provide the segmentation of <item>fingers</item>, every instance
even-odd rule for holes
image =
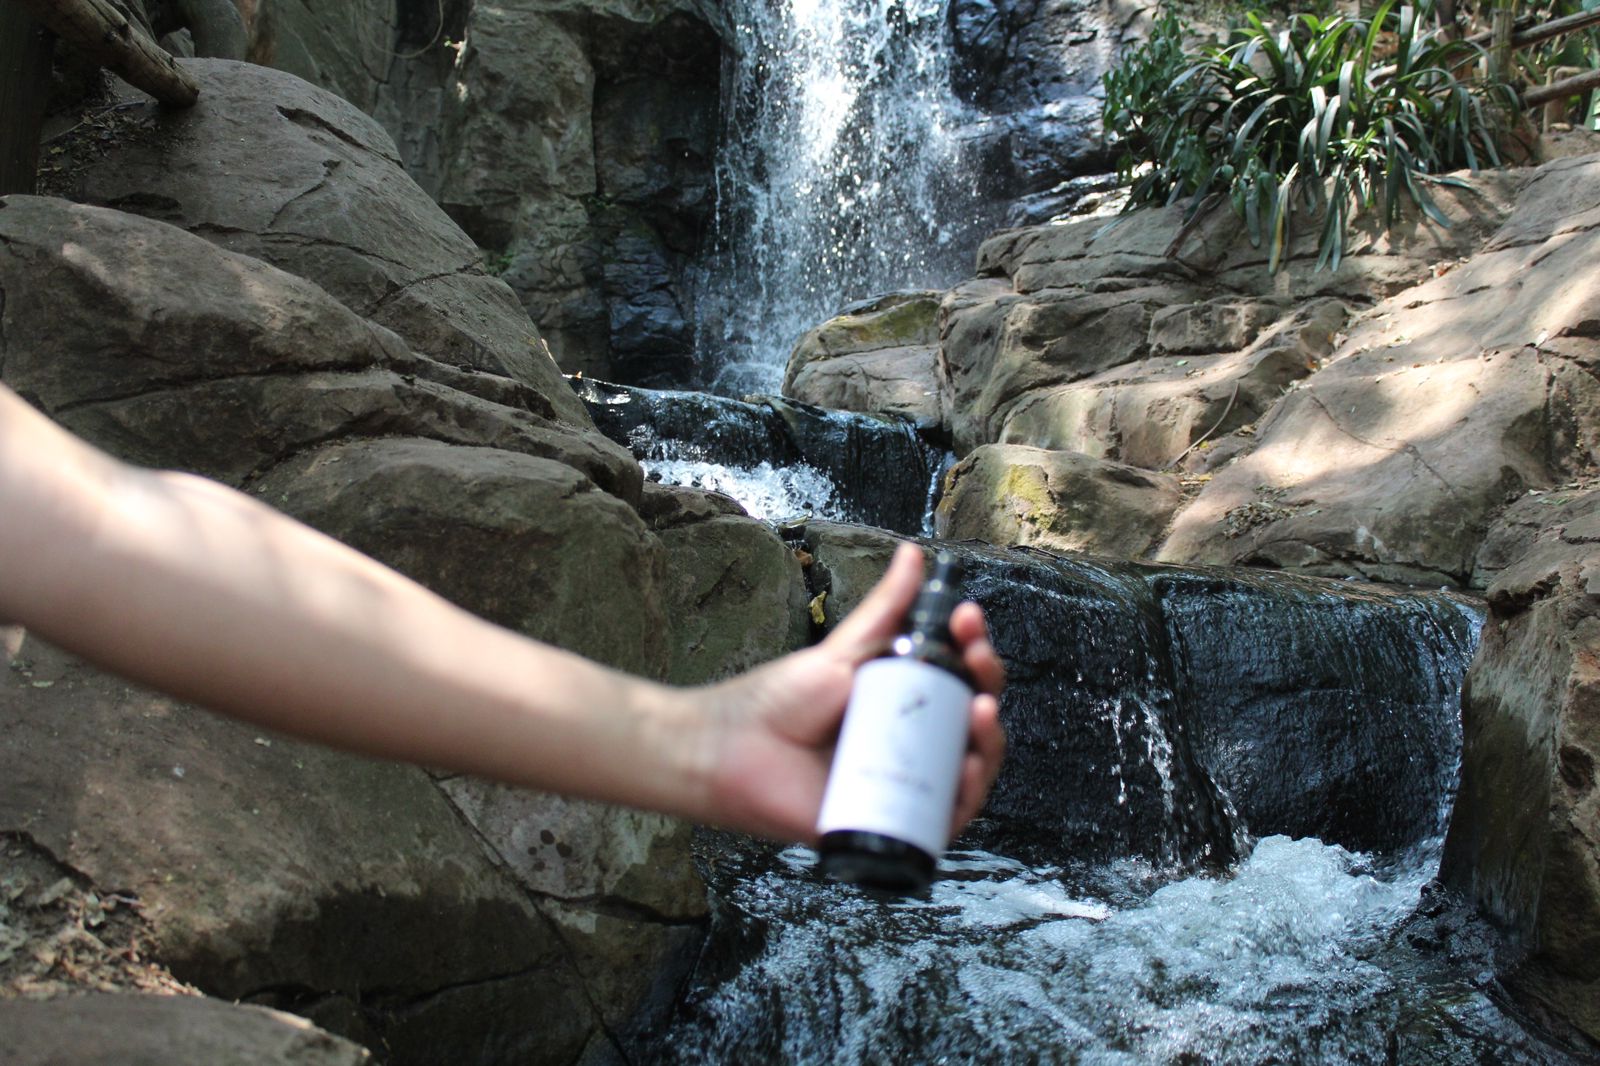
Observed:
[[[998,773],[1005,751],[1005,736],[999,720],[999,702],[992,694],[979,694],[973,701],[971,736],[971,748],[963,760],[957,803],[952,823],[951,838],[955,837],[980,810]]]
[[[839,623],[824,642],[830,649],[841,650],[853,661],[860,661],[879,652],[899,631],[920,587],[923,572],[922,551],[913,544],[903,543],[897,549],[884,576],[845,619]]]
[[[951,633],[962,650],[963,664],[981,691],[998,696],[1005,682],[1004,667],[988,638],[987,629],[982,610],[975,602],[967,601],[958,605],[952,615],[950,626]]]

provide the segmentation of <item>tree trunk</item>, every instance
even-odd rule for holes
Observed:
[[[0,195],[33,192],[35,188],[41,127],[50,87],[50,66],[54,41],[50,34],[26,12],[14,4],[0,3],[0,115],[5,117],[0,123]]]
[[[30,11],[39,21],[93,59],[166,106],[183,107],[193,105],[198,95],[198,83],[172,57],[105,0],[15,0],[10,5]]]

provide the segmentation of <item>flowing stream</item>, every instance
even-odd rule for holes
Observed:
[[[1414,594],[1283,576],[1099,563],[962,547],[1012,677],[1002,708],[1012,750],[985,815],[942,861],[932,891],[919,899],[885,899],[817,878],[812,853],[716,834],[703,841],[701,864],[714,898],[711,936],[673,1023],[647,1055],[659,1062],[912,1063],[1566,1063],[1574,1060],[1522,1029],[1494,995],[1495,935],[1433,882],[1459,755],[1459,686],[1478,636],[1478,608],[1449,594]]]
[[[941,863],[933,890],[919,899],[884,899],[817,879],[811,853],[716,833],[701,838],[699,860],[712,897],[712,929],[666,1028],[635,1050],[640,1061],[829,1063],[1566,1063],[1573,1060],[1520,1026],[1495,993],[1496,936],[1433,881],[1458,774],[1460,685],[1477,640],[1481,609],[1447,593],[1409,593],[1277,575],[1108,563],[964,545],[971,594],[984,605],[1010,677],[1002,708],[1010,754],[985,811]],[[850,300],[882,291],[948,283],[966,272],[974,242],[994,220],[963,157],[964,111],[949,91],[947,12],[940,0],[734,0],[728,6],[736,54],[725,97],[716,248],[698,282],[699,357],[713,393],[775,393],[793,340]],[[913,534],[922,530],[941,457],[904,424],[827,412],[767,396],[741,399],[579,384],[599,428],[631,447],[654,479],[721,491],[804,542],[817,581],[834,551],[818,520],[857,521]]]

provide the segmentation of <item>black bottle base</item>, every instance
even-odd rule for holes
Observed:
[[[935,865],[934,857],[909,843],[879,834],[852,830],[836,830],[821,837],[819,868],[827,877],[890,893],[913,895],[925,891],[932,881]]]

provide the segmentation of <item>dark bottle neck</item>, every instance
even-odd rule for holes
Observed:
[[[949,630],[951,614],[962,597],[960,564],[953,554],[942,550],[936,557],[933,571],[918,596],[909,615],[907,632],[894,641],[891,652],[895,656],[912,658],[946,670],[970,686],[971,682]]]
[[[959,654],[949,639],[932,639],[926,634],[914,632],[897,637],[891,646],[890,655],[900,658],[908,658],[929,664],[952,674],[970,687],[972,683]]]

